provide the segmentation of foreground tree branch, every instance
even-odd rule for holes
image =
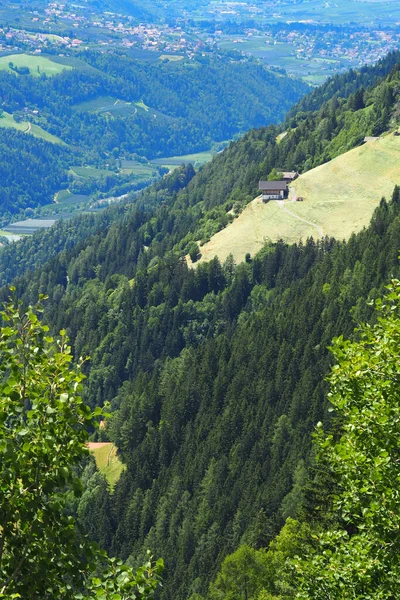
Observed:
[[[0,598],[49,599],[87,599],[91,598],[121,600],[149,597],[160,581],[162,562],[153,563],[150,556],[145,565],[135,573],[116,559],[110,559],[77,531],[73,518],[65,513],[66,492],[80,493],[82,487],[75,468],[88,453],[85,445],[88,436],[87,429],[101,412],[98,408],[93,412],[84,404],[80,395],[83,378],[80,360],[76,369],[71,368],[72,358],[65,331],[60,332],[59,339],[53,339],[38,318],[41,308],[22,310],[20,306],[10,303],[1,314],[2,326],[0,333]]]

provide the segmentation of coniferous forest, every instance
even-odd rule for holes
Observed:
[[[284,125],[272,125],[248,132],[196,174],[191,164],[182,166],[122,204],[97,215],[85,215],[0,250],[1,301],[7,301],[10,282],[24,307],[45,295],[43,321],[53,335],[66,328],[75,361],[88,356],[81,366],[87,380],[81,394],[96,416],[97,407],[108,407],[103,430],[90,429],[93,439],[113,441],[126,468],[112,490],[90,459],[79,465],[84,487],[80,496],[68,498],[67,510],[86,533],[112,556],[119,557],[134,569],[146,561],[147,552],[164,559],[163,585],[154,592],[160,600],[273,600],[295,598],[396,598],[399,593],[397,493],[398,358],[400,188],[396,186],[391,197],[382,198],[368,228],[344,241],[329,239],[269,243],[258,253],[237,266],[230,256],[222,265],[218,258],[189,269],[185,256],[198,240],[205,241],[231,221],[257,193],[258,180],[278,167],[307,171],[359,145],[366,134],[379,135],[398,125],[400,57],[395,53],[375,66],[333,78],[290,111]],[[61,146],[51,157],[55,164],[51,178],[41,183],[50,191],[62,181],[62,165],[68,151]],[[93,56],[88,62],[113,77],[119,67],[114,58]],[[129,80],[132,64],[127,60],[126,86],[140,84]],[[278,145],[276,136],[284,130],[289,132]],[[38,142],[38,153],[48,145]]]

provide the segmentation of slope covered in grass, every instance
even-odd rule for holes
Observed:
[[[18,69],[28,68],[31,75],[35,77],[39,77],[44,74],[47,76],[57,75],[66,69],[71,69],[71,66],[58,63],[53,61],[49,58],[44,56],[36,56],[28,54],[13,54],[0,57],[0,70],[5,70],[11,73],[18,73]]]
[[[111,488],[112,489],[120,477],[125,467],[121,462],[118,456],[116,447],[111,443],[98,443],[89,443],[89,450],[94,456],[97,468],[104,476]]]
[[[400,184],[400,137],[390,134],[376,141],[367,142],[366,144],[336,158],[302,175],[294,184],[296,194],[304,197],[304,202],[291,204],[291,210],[300,217],[313,220],[321,225],[326,235],[347,239],[353,232],[357,232],[367,225],[382,196],[389,196],[395,184]]]
[[[389,196],[396,184],[400,184],[400,137],[390,134],[376,141],[371,141],[301,175],[291,187],[289,199],[284,202],[269,201],[266,205],[258,197],[247,206],[239,217],[224,229],[215,234],[201,249],[202,256],[200,262],[210,260],[216,256],[223,262],[231,253],[237,263],[244,260],[246,253],[255,254],[268,241],[277,241],[281,239],[289,243],[305,240],[309,237],[319,238],[326,235],[340,239],[348,239],[351,234],[359,231],[369,224],[372,215],[382,196]],[[304,198],[304,202],[293,202],[296,195]]]

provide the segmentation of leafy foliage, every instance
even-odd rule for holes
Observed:
[[[374,327],[365,325],[356,331],[358,339],[352,342],[339,338],[335,340],[332,349],[337,362],[330,377],[331,389],[330,400],[341,421],[340,437],[324,433],[320,424],[317,441],[319,451],[330,464],[339,488],[339,493],[333,500],[333,509],[337,512],[341,526],[322,533],[319,537],[319,544],[309,560],[297,563],[302,577],[298,598],[333,599],[341,600],[350,596],[358,598],[395,599],[399,594],[399,504],[398,483],[399,475],[398,452],[400,441],[399,419],[400,411],[399,375],[400,339],[400,281],[393,280],[384,299],[374,302],[379,316]]]
[[[93,598],[114,599],[148,597],[156,586],[162,566],[160,561],[154,566],[150,561],[136,573],[129,568],[99,552],[77,533],[73,517],[66,513],[66,492],[81,492],[81,484],[75,469],[86,454],[87,427],[101,411],[91,411],[83,402],[80,396],[82,376],[79,363],[75,371],[70,369],[72,358],[64,331],[55,342],[48,334],[48,328],[40,324],[36,313],[31,307],[24,313],[10,303],[2,314],[3,325],[0,340],[0,450],[1,454],[0,501],[0,598]],[[93,570],[103,566],[102,577],[95,577]]]

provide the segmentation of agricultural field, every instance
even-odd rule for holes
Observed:
[[[89,195],[79,194],[74,194],[67,190],[60,190],[55,196],[55,204],[61,205],[61,209],[64,206],[80,204],[86,204],[90,201],[91,197]],[[54,204],[46,205],[42,208],[47,208],[49,206],[54,208]]]
[[[19,221],[8,225],[4,227],[4,230],[11,234],[20,235],[30,235],[34,233],[39,230],[47,229],[54,225],[57,219],[53,218],[47,218],[43,219],[27,219],[23,221]]]
[[[169,157],[151,160],[151,164],[165,167],[171,170],[183,164],[191,163],[195,168],[199,168],[208,162],[211,161],[215,153],[208,151],[203,152],[179,156]]]
[[[74,109],[77,110],[101,113],[107,113],[130,114],[136,114],[137,108],[134,104],[127,102],[108,96],[103,96],[74,105]]]
[[[238,42],[228,39],[219,43],[220,49],[229,50],[235,50],[249,54],[263,60],[269,64],[285,69],[289,73],[294,76],[302,79],[312,85],[317,85],[321,84],[330,76],[343,69],[343,65],[337,60],[325,59],[316,57],[304,59],[296,58],[294,47],[288,43],[280,42],[274,43],[269,35],[256,36],[249,38],[239,35],[234,37]]]
[[[119,162],[121,174],[132,174],[138,176],[151,176],[156,175],[156,171],[153,165],[149,163],[143,163],[133,160],[129,160],[121,159]]]
[[[11,62],[18,69],[25,67],[29,69],[31,76],[38,77],[43,74],[50,76],[57,74],[63,71],[63,70],[72,68],[71,66],[64,64],[65,65],[52,61],[50,58],[43,56],[24,54],[10,54],[12,55],[0,56],[0,69],[9,71],[10,72],[16,72],[8,66]]]
[[[70,171],[74,176],[81,178],[95,178],[104,177],[115,173],[111,171],[104,169],[100,169],[92,167],[71,166]]]
[[[116,447],[111,443],[98,443],[89,443],[88,446],[90,451],[94,456],[98,470],[103,474],[111,488],[112,489],[119,478],[125,467],[118,458]]]
[[[28,121],[16,122],[14,119],[12,114],[3,111],[0,120],[0,127],[17,129],[19,131],[30,134],[38,138],[43,139],[49,142],[59,144],[64,144],[64,142],[59,138],[49,133],[44,130],[38,125],[32,124]]]
[[[304,21],[309,20],[321,23],[331,23],[339,25],[345,25],[351,22],[355,22],[367,25],[379,21],[380,24],[392,25],[393,21],[397,21],[400,7],[400,0],[390,0],[390,2],[383,0],[339,0],[322,2],[319,0],[308,0],[307,2],[293,3],[280,3],[270,21],[278,21],[283,18],[295,21]]]
[[[311,237],[318,238],[326,235],[341,239],[348,239],[350,235],[368,225],[374,210],[378,205],[382,196],[390,197],[395,185],[400,183],[400,138],[391,134],[376,141],[369,142],[338,157],[327,163],[309,171],[298,178],[291,187],[289,200],[283,202],[271,201],[265,204],[258,198],[252,201],[235,221],[219,232],[200,248],[202,255],[199,262],[211,260],[216,255],[223,262],[231,252],[236,262],[243,261],[246,253],[255,254],[267,240],[274,242],[281,239],[291,243]],[[292,201],[297,196],[304,197],[304,202]]]

